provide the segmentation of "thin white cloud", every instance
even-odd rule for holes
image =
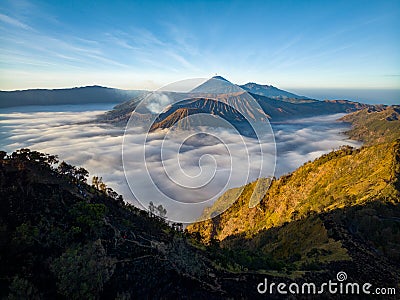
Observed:
[[[20,21],[15,18],[0,13],[0,21],[9,25],[10,25],[27,30],[32,30],[32,28],[28,25]]]
[[[172,51],[166,51],[166,54],[175,60],[184,67],[192,69],[194,71],[198,70],[186,59],[183,56],[176,53]]]
[[[110,33],[105,33],[105,37],[106,36],[108,41],[117,46],[131,50],[139,50],[139,48],[137,47],[132,46],[127,39],[122,38],[118,35],[127,35],[119,30],[118,33],[114,34]]]

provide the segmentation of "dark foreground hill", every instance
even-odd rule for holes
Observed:
[[[8,156],[1,152],[0,169],[0,232],[1,236],[0,253],[0,297],[46,299],[62,298],[85,299],[111,298],[124,299],[141,297],[160,298],[254,298],[266,296],[257,294],[256,286],[266,278],[271,282],[299,283],[312,282],[319,284],[335,279],[338,271],[346,271],[352,282],[369,282],[375,287],[398,287],[399,280],[400,212],[399,205],[400,141],[358,150],[346,148],[329,154],[302,167],[291,175],[273,182],[270,191],[259,207],[248,209],[248,197],[253,185],[248,185],[239,199],[226,213],[210,221],[192,226],[190,232],[182,232],[180,224],[167,225],[161,218],[125,204],[123,199],[97,179],[92,187],[86,183],[87,171],[62,163],[54,166],[55,157],[24,150],[18,151]],[[353,167],[352,175],[341,177]],[[201,242],[201,235],[208,240],[208,245]],[[306,186],[297,185],[300,181],[309,182]]]
[[[62,163],[56,169],[51,166],[56,161],[54,157],[23,149],[8,156],[1,152],[0,163],[0,233],[1,237],[0,252],[0,298],[9,297],[13,299],[54,299],[62,297],[73,299],[125,299],[146,297],[155,298],[175,298],[183,296],[194,298],[214,298],[218,295],[223,295],[222,290],[216,286],[214,277],[210,277],[209,263],[196,248],[191,245],[181,232],[165,224],[162,218],[149,214],[123,202],[122,198],[98,180],[96,184],[101,190],[86,184],[87,171]],[[179,224],[173,224],[177,228],[181,228]]]
[[[182,224],[168,224],[160,217],[124,203],[121,197],[97,178],[92,186],[86,183],[87,171],[62,162],[58,164],[55,156],[47,155],[26,149],[22,149],[9,155],[0,151],[0,266],[0,298],[18,299],[186,299],[257,298],[258,294],[255,286],[266,277],[256,273],[239,273],[230,271],[226,264],[224,254],[217,245],[206,246],[199,241],[198,237],[182,231]],[[257,256],[253,260],[263,262],[263,266],[275,264]],[[277,298],[276,291],[271,297]]]

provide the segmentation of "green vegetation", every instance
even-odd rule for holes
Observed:
[[[268,278],[269,282],[310,282],[321,283],[335,278],[338,271],[345,271],[350,279],[360,282],[369,282],[376,286],[399,288],[400,276],[400,142],[397,124],[398,107],[392,107],[368,113],[363,112],[352,114],[354,130],[359,130],[363,121],[368,130],[358,135],[371,145],[357,149],[346,146],[305,164],[292,173],[273,180],[264,178],[239,188],[228,191],[218,199],[213,206],[204,211],[203,217],[213,219],[190,225],[184,232],[182,224],[168,224],[165,219],[166,211],[162,206],[150,203],[148,212],[140,210],[124,202],[122,197],[105,184],[101,178],[94,176],[91,185],[86,181],[89,176],[87,170],[58,161],[56,156],[23,149],[10,154],[0,151],[0,298],[19,299],[70,299],[191,298],[257,298],[256,284]],[[261,204],[251,208],[259,199]]]
[[[0,298],[21,299],[46,299],[65,298],[78,299],[162,297],[176,298],[180,295],[189,295],[205,297],[221,292],[207,273],[212,267],[205,257],[205,253],[194,247],[182,229],[182,224],[168,225],[163,218],[167,211],[160,205],[154,208],[156,215],[142,211],[124,202],[121,196],[105,186],[100,178],[95,178],[92,185],[87,184],[88,172],[82,168],[78,168],[63,162],[59,163],[56,157],[27,149],[22,149],[9,155],[1,151],[0,166],[0,191],[1,195],[0,208]]]
[[[346,132],[351,138],[362,141],[367,145],[386,142],[391,142],[400,137],[400,106],[396,105],[387,107],[381,106],[377,106],[364,109],[344,116],[341,120],[352,124],[352,129]]]
[[[377,276],[393,282],[394,287],[399,283],[400,247],[400,141],[399,107],[374,107],[347,115],[342,120],[354,123],[350,135],[364,141],[370,146],[357,149],[346,146],[305,164],[292,173],[273,180],[268,191],[262,196],[261,203],[256,208],[249,208],[256,182],[226,192],[210,207],[205,210],[201,219],[207,218],[221,212],[221,208],[230,207],[215,218],[193,224],[187,227],[188,231],[213,249],[219,249],[214,256],[216,265],[227,267],[236,272],[255,272],[286,277],[310,276],[316,278],[327,275],[334,276],[332,270],[343,269],[354,278],[361,280],[379,282]],[[266,179],[258,179],[266,182],[261,184],[270,184]],[[267,260],[269,264],[264,263],[263,258]]]
[[[58,258],[53,261],[50,267],[51,271],[57,276],[57,288],[61,295],[74,299],[91,299],[96,298],[103,289],[105,284],[110,278],[114,271],[116,261],[106,255],[106,252],[100,240],[96,240],[95,242],[82,246],[71,247]]]
[[[250,237],[262,230],[280,226],[287,222],[295,221],[315,213],[320,213],[355,205],[361,205],[378,198],[388,202],[397,203],[400,196],[397,186],[398,163],[397,159],[400,146],[399,140],[392,143],[376,145],[359,149],[354,149],[350,147],[343,147],[339,150],[327,154],[312,162],[306,163],[294,172],[273,181],[258,207],[249,209],[248,203],[254,187],[255,183],[246,185],[238,199],[227,211],[216,218],[204,222],[196,223],[188,227],[189,231],[199,231],[206,241],[214,238],[222,240],[231,235],[243,233]],[[218,199],[213,207],[206,210],[206,215],[212,215],[212,211],[219,211],[219,207],[224,206],[220,201],[228,201],[230,204],[233,200],[225,195]]]
[[[213,219],[189,225],[187,230],[209,245],[217,244],[227,254],[222,257],[215,255],[215,261],[236,271],[255,271],[270,274],[270,270],[277,270],[280,277],[295,272],[313,271],[314,277],[321,272],[329,273],[332,267],[346,262],[347,268],[353,268],[355,277],[360,278],[375,271],[385,278],[384,267],[399,281],[398,267],[400,252],[400,180],[400,140],[395,141],[356,149],[347,146],[322,156],[314,161],[306,163],[294,172],[272,181],[271,185],[258,207],[250,208],[248,204],[255,186],[255,182],[227,192],[211,207],[205,210],[203,217],[210,216],[224,206],[223,202],[232,203],[240,191],[239,198],[223,213]],[[267,266],[261,258],[265,258],[270,262]]]

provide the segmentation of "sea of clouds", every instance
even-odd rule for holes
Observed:
[[[261,147],[264,154],[260,154],[260,145],[257,140],[239,135],[227,129],[212,129],[206,134],[166,139],[167,131],[156,132],[146,136],[146,147],[144,151],[142,133],[133,131],[124,140],[124,129],[111,125],[90,123],[96,116],[111,108],[110,105],[85,105],[83,106],[62,106],[9,109],[0,110],[0,149],[9,152],[25,147],[35,150],[58,155],[60,159],[74,165],[85,167],[93,175],[101,176],[103,181],[135,205],[147,207],[149,201],[153,201],[156,205],[161,204],[167,209],[169,219],[186,223],[197,219],[205,207],[210,205],[227,189],[243,185],[260,177],[279,176],[292,171],[304,163],[343,145],[360,146],[358,142],[348,140],[342,132],[349,128],[344,124],[336,121],[341,114],[294,120],[289,122],[272,124],[276,145],[276,168],[275,164],[275,146],[273,140],[263,141]]]

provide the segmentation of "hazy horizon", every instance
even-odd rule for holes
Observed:
[[[299,95],[303,95],[320,100],[349,100],[363,103],[372,104],[384,104],[389,105],[400,104],[400,89],[362,89],[358,88],[352,89],[346,89],[314,88],[294,88],[289,90]]]
[[[346,88],[315,88],[311,87],[297,88],[274,86],[277,88],[303,96],[319,100],[347,100],[370,104],[380,104],[391,105],[400,104],[400,89],[389,89],[359,88],[350,89]],[[60,87],[44,87],[3,90],[0,91],[18,91],[40,89],[38,90],[45,89],[52,90],[77,88],[90,86],[94,85],[86,84],[88,85],[80,85]],[[124,88],[107,85],[103,85],[93,84],[96,86],[126,90],[146,90],[151,91],[151,89],[146,89],[145,87],[136,89],[132,88]],[[269,83],[259,83],[257,84],[269,85]],[[163,86],[158,86],[153,90],[156,90]],[[247,82],[255,82],[250,80]]]

